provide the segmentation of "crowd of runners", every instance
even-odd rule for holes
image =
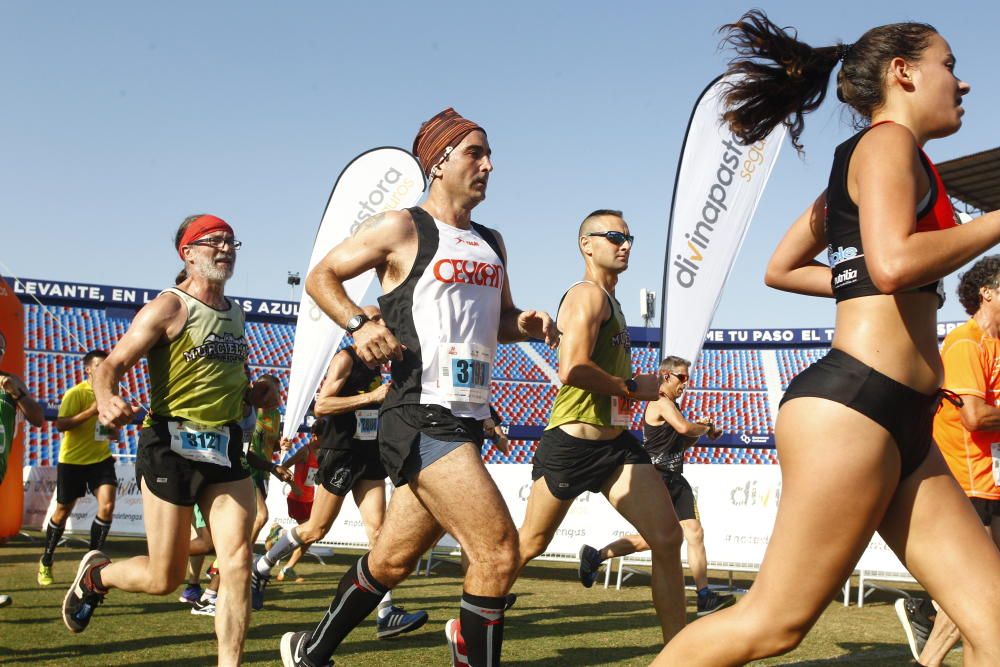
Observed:
[[[88,552],[79,564],[62,606],[62,621],[75,634],[100,621],[99,605],[123,592],[181,596],[194,613],[214,616],[219,665],[239,665],[252,609],[264,608],[270,577],[295,581],[297,559],[328,532],[349,492],[358,504],[371,547],[344,574],[314,626],[274,638],[285,667],[330,665],[343,639],[373,613],[380,639],[411,632],[429,622],[426,611],[406,611],[392,594],[445,532],[461,545],[464,578],[454,619],[442,619],[453,665],[501,665],[505,616],[524,565],[545,551],[577,496],[598,491],[638,532],[601,547],[580,545],[579,581],[590,587],[604,559],[650,550],[652,601],[664,643],[655,665],[737,665],[789,651],[800,643],[852,569],[876,530],[933,600],[900,600],[896,608],[919,664],[937,664],[960,637],[968,665],[1000,665],[1000,385],[1000,256],[985,256],[963,276],[958,296],[971,317],[938,347],[936,325],[941,279],[1000,243],[1000,212],[960,225],[924,144],[958,131],[969,86],[955,75],[955,57],[947,41],[929,24],[905,23],[874,27],[853,43],[812,48],[756,10],[724,29],[736,54],[729,72],[746,75],[728,88],[726,122],[743,143],[754,143],[784,121],[799,149],[804,115],[819,106],[835,69],[837,94],[865,126],[836,149],[828,187],[794,222],[767,264],[766,283],[774,288],[836,300],[836,329],[830,353],[794,378],[783,398],[775,429],[784,487],[773,533],[754,585],[742,599],[709,588],[703,532],[692,487],[683,476],[684,451],[700,438],[722,435],[713,422],[678,407],[695,361],[665,354],[655,373],[634,373],[627,325],[614,291],[637,241],[620,209],[596,209],[564,235],[581,253],[582,277],[570,281],[555,314],[515,306],[507,253],[518,251],[496,230],[472,221],[494,170],[487,130],[448,108],[421,125],[412,147],[430,183],[422,205],[371,216],[309,272],[305,288],[325,314],[352,336],[353,344],[334,355],[315,401],[311,441],[286,463],[279,435],[280,383],[272,376],[250,377],[242,308],[224,294],[241,245],[231,224],[209,214],[191,215],[176,230],[174,248],[184,266],[174,284],[141,309],[112,351],[91,350],[82,360],[87,379],[65,393],[55,426],[62,432],[56,498],[38,567],[38,585],[52,586],[58,544],[75,502],[89,490],[99,500]],[[537,339],[557,349],[560,387],[534,458],[525,519],[516,526],[480,454],[485,437],[507,446],[490,405],[490,372],[498,344]],[[137,406],[118,394],[121,377],[146,357],[151,389],[136,456],[149,554],[113,562],[101,550],[112,525],[116,479],[107,441],[137,417]],[[0,434],[13,432],[18,414],[37,426],[43,417],[20,377],[1,375]],[[252,546],[267,523],[266,496],[271,475],[290,485],[289,514],[299,525],[269,533],[266,554],[254,558]],[[383,292],[377,304],[356,304],[349,298],[344,282],[374,268]],[[684,540],[697,593],[697,619],[688,625],[680,551]],[[635,403],[645,403],[640,442],[629,429]],[[828,265],[813,259],[828,247],[853,248]],[[211,553],[213,582],[201,589],[201,569]],[[448,278],[434,268],[443,261],[464,269]],[[386,478],[395,486],[387,505]]]

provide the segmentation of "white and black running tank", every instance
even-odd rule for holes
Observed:
[[[505,268],[496,237],[489,229],[474,222],[468,231],[438,222],[420,207],[408,208],[414,222],[418,240],[417,254],[410,273],[400,285],[378,299],[384,322],[405,348],[402,361],[392,361],[392,385],[382,407],[382,411],[404,404],[437,404],[449,409],[455,416],[483,420],[490,416],[489,404],[491,373],[497,342]]]

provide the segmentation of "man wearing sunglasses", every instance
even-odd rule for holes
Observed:
[[[633,376],[628,328],[614,293],[619,275],[627,269],[634,239],[620,211],[601,209],[586,216],[578,231],[577,243],[584,260],[584,279],[568,288],[559,307],[557,322],[562,338],[559,350],[559,378],[562,384],[553,406],[549,421],[534,458],[531,487],[525,518],[519,532],[521,566],[544,552],[576,497],[586,491],[602,493],[623,517],[635,526],[651,547],[653,561],[652,594],[665,643],[685,625],[683,577],[679,553],[683,533],[672,514],[670,498],[647,453],[630,432],[633,402],[658,398],[658,377],[654,374]]]
[[[62,607],[63,622],[74,634],[86,630],[93,612],[111,588],[157,595],[171,594],[184,581],[190,545],[189,534],[194,505],[198,504],[208,522],[222,576],[215,619],[220,665],[239,665],[250,611],[251,528],[255,509],[254,490],[242,446],[241,420],[249,381],[244,369],[248,356],[242,307],[224,295],[225,284],[233,273],[239,243],[229,223],[209,214],[187,217],[175,234],[175,249],[185,265],[179,281],[141,309],[105,361],[96,370],[92,379],[101,424],[117,429],[132,422],[137,408],[118,395],[121,378],[144,356],[149,357],[150,409],[143,423],[136,459],[136,479],[141,485],[148,555],[112,563],[105,554],[93,549],[85,555]]]
[[[714,440],[723,434],[709,419],[687,420],[676,405],[689,382],[690,362],[679,357],[669,356],[661,361],[659,368],[661,381],[658,399],[647,404],[643,420],[644,446],[666,485],[687,544],[688,562],[697,591],[697,616],[703,616],[732,605],[736,599],[731,595],[718,593],[709,588],[707,576],[707,559],[704,544],[704,533],[698,513],[694,490],[682,474],[685,451],[704,435]],[[641,535],[627,535],[599,549],[584,544],[580,551],[579,578],[584,587],[590,587],[596,579],[600,565],[605,560],[650,549]]]

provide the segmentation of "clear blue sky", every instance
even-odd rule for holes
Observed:
[[[715,29],[752,5],[740,3],[590,2],[421,3],[273,2],[6,2],[0,5],[0,184],[0,260],[21,276],[146,287],[167,286],[179,267],[171,237],[182,217],[209,211],[230,220],[244,242],[230,294],[288,299],[287,271],[305,271],[315,230],[333,182],[344,165],[359,152],[378,145],[409,146],[420,122],[448,105],[487,128],[497,162],[486,202],[476,210],[476,220],[504,231],[515,300],[522,307],[554,309],[563,290],[583,273],[574,238],[579,219],[593,208],[622,208],[638,240],[617,292],[631,322],[638,325],[638,289],[660,289],[670,198],[683,134],[695,97],[726,64]],[[886,2],[770,2],[764,7],[777,22],[798,27],[802,38],[816,45],[853,40],[872,25],[901,20],[930,21],[950,41],[958,57],[957,73],[972,84],[962,132],[927,147],[938,161],[997,146],[1000,84],[995,71],[1000,2]],[[833,147],[851,133],[848,115],[833,97],[807,121],[805,160],[785,146],[716,316],[715,327],[820,326],[833,322],[833,303],[778,293],[761,283],[767,257],[789,223],[825,186]],[[943,319],[962,319],[951,278]]]

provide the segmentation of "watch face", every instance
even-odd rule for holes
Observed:
[[[349,333],[353,333],[363,325],[369,319],[361,313],[351,318],[348,322],[347,330]]]

